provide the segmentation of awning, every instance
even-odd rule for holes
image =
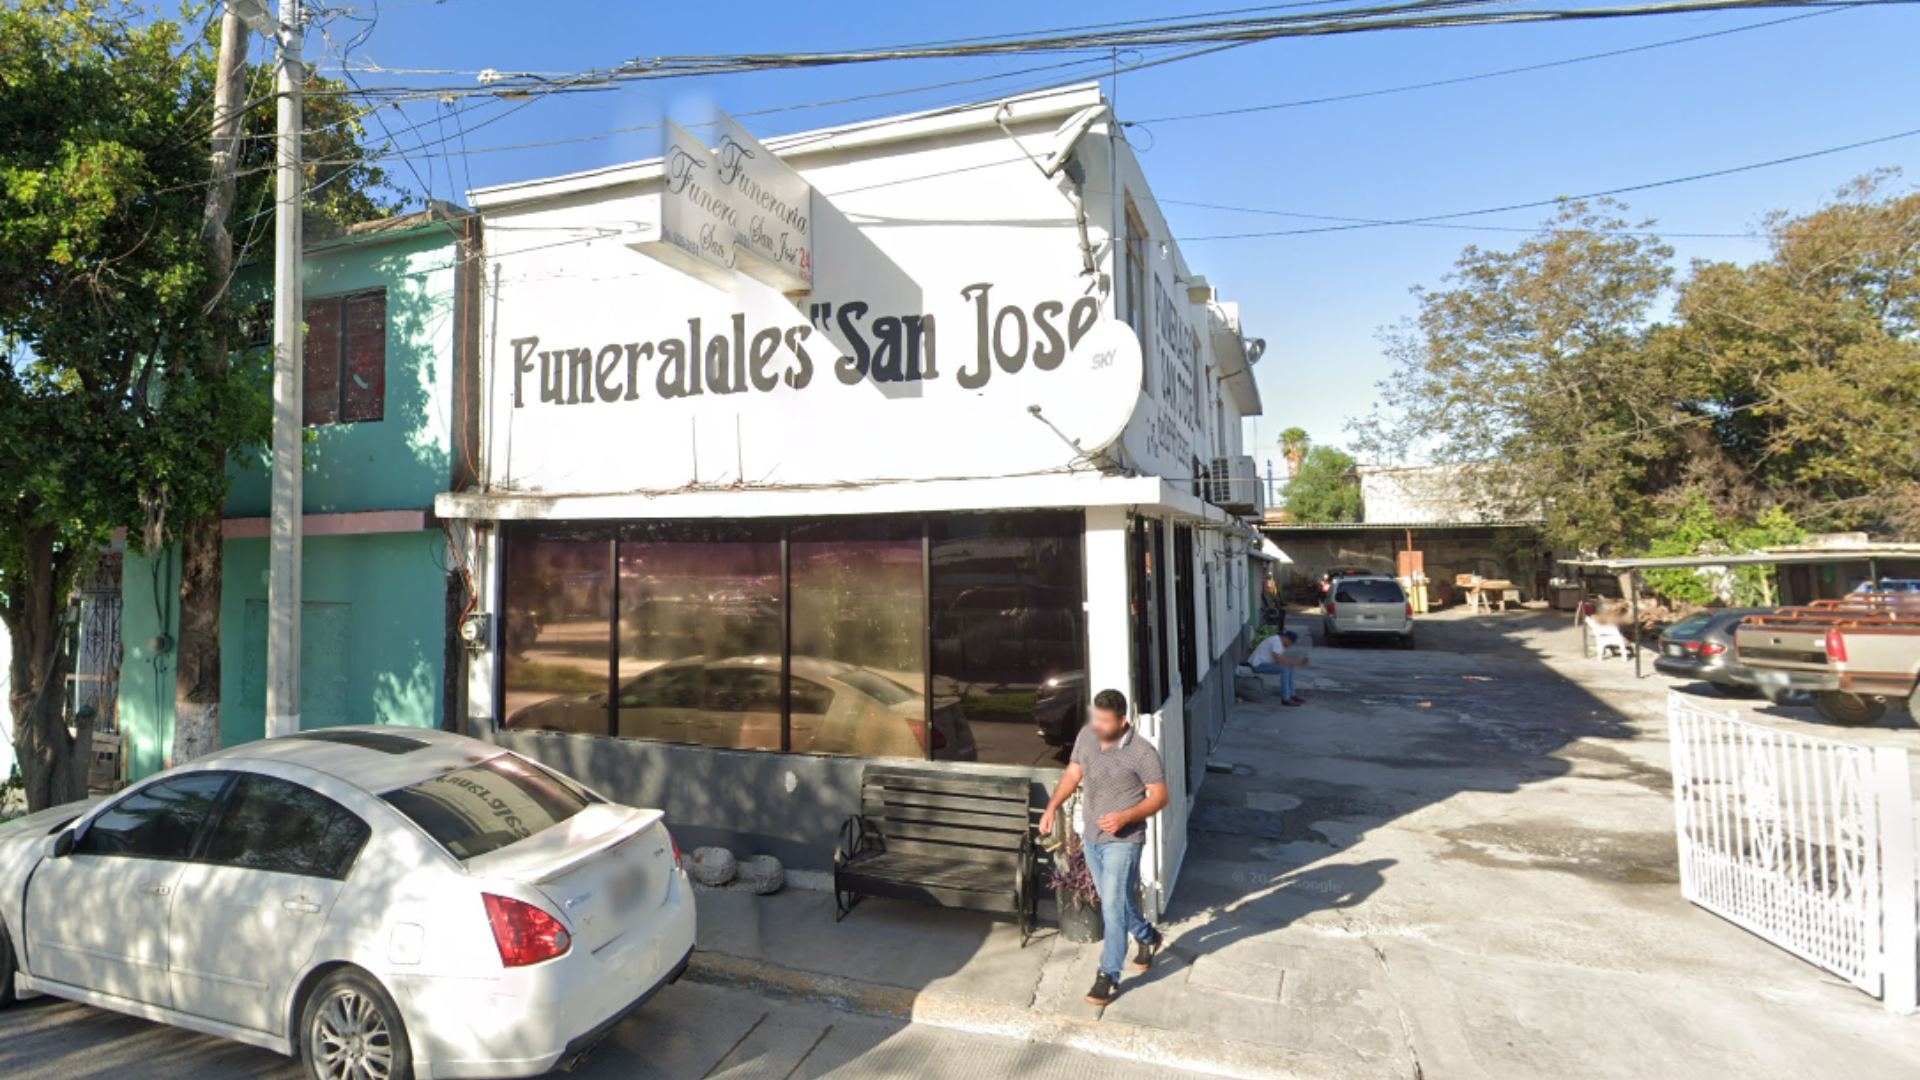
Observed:
[[[1008,477],[822,485],[684,489],[668,492],[587,494],[480,492],[443,493],[436,498],[435,511],[440,518],[501,521],[797,518],[852,515],[1117,507],[1159,509],[1178,517],[1226,525],[1238,519],[1192,494],[1189,488],[1155,477],[1127,477],[1084,472]]]
[[[1612,574],[1655,569],[1696,568],[1753,565],[1794,565],[1891,560],[1920,560],[1920,544],[1890,544],[1866,547],[1796,548],[1712,555],[1561,560],[1561,565]]]

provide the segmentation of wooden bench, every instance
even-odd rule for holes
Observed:
[[[1038,890],[1030,805],[1030,780],[1024,777],[979,776],[901,767],[873,766],[863,772],[861,811],[845,821],[834,857],[835,921],[842,919],[865,896],[915,901],[932,905],[1011,914],[1018,920],[1023,948],[1034,930]]]

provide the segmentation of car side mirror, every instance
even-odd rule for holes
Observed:
[[[64,858],[72,854],[75,849],[77,841],[75,829],[69,828],[57,835],[53,842],[51,854],[53,858]]]

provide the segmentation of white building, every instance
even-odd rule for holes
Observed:
[[[1018,770],[1050,783],[1096,688],[1122,688],[1168,764],[1174,796],[1145,860],[1151,906],[1162,907],[1184,854],[1186,814],[1227,710],[1253,607],[1247,561],[1260,494],[1240,429],[1261,407],[1250,368],[1263,349],[1185,261],[1096,85],[757,142],[725,121],[695,137],[671,128],[662,159],[476,191],[489,265],[477,421],[485,450],[474,488],[441,497],[481,594],[468,682],[470,723],[641,804],[662,805],[685,838],[774,853],[801,866],[824,867],[869,759],[911,757],[959,770]]]

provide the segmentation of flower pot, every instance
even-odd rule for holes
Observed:
[[[1082,944],[1096,943],[1102,940],[1104,929],[1102,911],[1097,903],[1081,907],[1064,901],[1059,906],[1059,924],[1062,937],[1067,941]]]

